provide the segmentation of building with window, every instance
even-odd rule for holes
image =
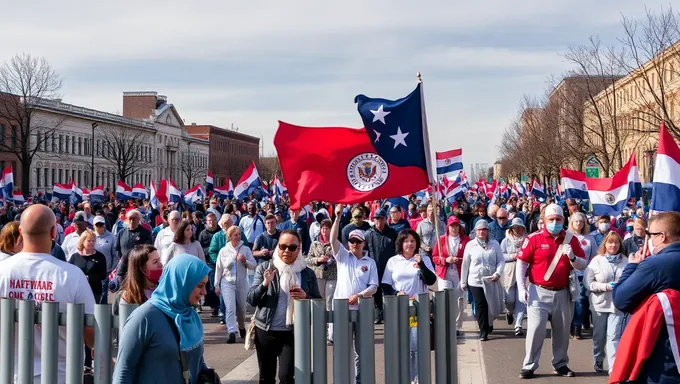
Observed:
[[[186,169],[205,170],[209,167],[209,145],[207,141],[191,137],[185,131],[183,122],[173,105],[166,103],[167,99],[154,92],[125,92],[123,96],[123,116],[64,103],[60,100],[38,100],[34,105],[32,128],[34,143],[39,143],[39,149],[33,160],[30,185],[31,193],[38,191],[49,192],[55,183],[67,183],[72,180],[82,187],[101,185],[113,191],[121,173],[128,174],[124,181],[131,186],[138,183],[150,188],[151,182],[166,178],[171,178],[181,190],[192,180],[186,174]],[[16,175],[20,173],[15,165],[15,185],[20,186]]]
[[[199,125],[193,124],[185,126],[187,133],[195,138],[203,140],[208,140],[210,144],[210,168],[213,174],[215,185],[223,186],[227,179],[231,178],[232,182],[236,183],[246,169],[253,161],[257,164],[259,163],[260,142],[259,138],[242,133],[232,129],[227,129],[209,125]]]

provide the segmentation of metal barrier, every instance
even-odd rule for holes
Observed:
[[[0,384],[14,384],[14,368],[15,348],[17,348],[17,384],[34,384],[34,331],[37,324],[41,330],[41,343],[40,348],[41,360],[40,375],[42,384],[58,383],[58,350],[59,326],[66,326],[66,383],[83,383],[84,338],[83,333],[84,327],[95,327],[94,367],[94,381],[98,384],[107,384],[112,382],[112,329],[122,330],[125,321],[137,305],[120,304],[118,316],[113,316],[111,304],[97,304],[93,315],[85,315],[83,304],[68,303],[66,313],[59,313],[59,302],[41,302],[39,312],[34,301],[0,298]],[[15,347],[15,334],[17,338]]]
[[[348,300],[334,300],[334,312],[326,311],[325,299],[295,300],[295,346],[295,379],[297,384],[327,384],[327,359],[326,330],[328,322],[333,324],[333,383],[350,383],[354,368],[351,344],[354,338],[358,339],[359,362],[362,384],[375,384],[375,372],[374,298],[359,298],[359,310],[350,312]],[[429,293],[420,294],[413,303],[405,296],[385,296],[383,301],[384,327],[384,351],[385,383],[410,384],[410,317],[415,316],[417,321],[418,384],[431,384],[431,325],[434,329],[434,362],[435,384],[457,384],[457,348],[456,325],[457,297],[454,290],[448,289],[440,292],[435,292],[431,311]],[[353,329],[356,333],[353,339]]]

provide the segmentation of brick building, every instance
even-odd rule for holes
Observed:
[[[256,137],[252,136],[232,130],[209,125],[197,125],[192,123],[191,125],[185,125],[184,128],[189,135],[195,138],[209,141],[209,167],[213,174],[215,185],[223,186],[227,178],[230,178],[235,184],[252,161],[259,163],[259,155],[260,139]]]

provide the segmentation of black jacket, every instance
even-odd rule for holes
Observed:
[[[214,268],[211,258],[207,255],[209,255],[209,249],[211,242],[212,238],[214,234],[220,231],[219,225],[213,232],[207,227],[199,233],[198,237],[198,241],[203,249],[204,254],[206,257],[206,261],[208,265]]]
[[[386,224],[382,232],[379,231],[374,227],[370,229],[366,232],[366,249],[370,257],[375,260],[377,266],[379,278],[381,279],[389,259],[397,253],[395,245],[396,239],[398,234],[396,230]]]
[[[258,265],[256,269],[254,279],[247,296],[247,300],[250,305],[257,308],[255,319],[255,325],[262,330],[268,331],[270,327],[274,314],[275,310],[285,310],[285,308],[277,308],[279,291],[280,287],[278,274],[276,274],[268,287],[264,287],[262,283],[264,279],[263,275],[265,270],[270,267],[271,262],[266,262]],[[309,299],[316,299],[321,298],[316,277],[313,271],[308,267],[301,271],[301,279],[300,286],[307,295]]]

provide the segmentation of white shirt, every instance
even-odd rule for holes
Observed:
[[[461,274],[461,282],[474,287],[483,287],[482,279],[489,276],[496,274],[501,278],[505,262],[505,258],[498,242],[492,239],[488,241],[487,247],[485,250],[476,239],[467,243],[464,252]]]
[[[79,268],[71,264],[59,260],[49,254],[26,253],[22,252],[15,255],[2,262],[0,270],[0,297],[6,297],[22,299],[35,300],[38,310],[42,302],[59,302],[59,312],[66,312],[67,303],[84,303],[84,314],[94,314],[95,300],[85,275]],[[66,327],[59,327],[58,336],[58,384],[64,384],[66,372]],[[41,351],[42,329],[37,325],[34,329],[34,374],[35,382],[40,382],[41,362]],[[14,368],[16,374],[18,358],[16,354],[18,348],[15,347]]]
[[[168,226],[160,230],[155,239],[154,246],[158,251],[162,255],[165,250],[173,243],[174,237],[175,235],[170,226]]]
[[[410,296],[414,296],[421,293],[428,293],[428,288],[420,276],[419,267],[413,258],[407,259],[402,255],[395,255],[388,260],[383,278],[381,283],[391,285],[397,291],[402,291]],[[428,257],[422,257],[422,259],[428,269],[434,273],[434,267]]]
[[[350,296],[364,292],[369,293],[374,293],[377,289],[379,282],[377,270],[377,266],[374,260],[364,253],[363,257],[359,259],[352,254],[342,245],[337,254],[334,255],[337,266],[337,276],[336,287],[333,296],[334,299],[348,299]],[[358,309],[358,305],[350,305],[350,309]]]
[[[73,254],[77,252],[77,247],[80,236],[77,232],[72,232],[65,237],[63,242],[61,246],[64,252],[67,262]]]

